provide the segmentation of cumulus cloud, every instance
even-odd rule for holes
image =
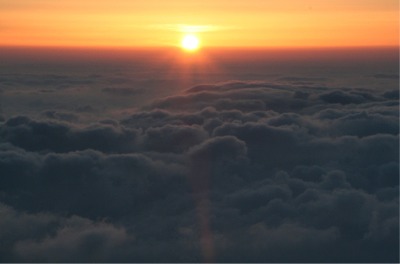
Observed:
[[[285,77],[277,82],[234,81],[199,85],[177,94],[159,99],[122,117],[104,118],[91,123],[82,123],[80,111],[47,110],[37,117],[19,115],[5,119],[0,125],[0,200],[1,204],[0,237],[4,245],[1,250],[4,261],[67,261],[192,262],[207,261],[230,262],[398,262],[399,131],[397,91],[320,86],[327,78]]]
[[[42,120],[34,120],[25,116],[17,116],[7,120],[0,129],[0,133],[6,141],[30,151],[66,152],[70,151],[88,149],[99,149],[105,152],[113,152],[117,150],[118,146],[122,148],[117,152],[121,152],[125,149],[131,152],[134,148],[137,131],[132,129],[126,129],[122,127],[108,124],[96,124],[84,127],[63,122]]]
[[[16,244],[15,249],[16,254],[23,260],[32,260],[46,262],[59,262],[63,261],[74,262],[83,261],[87,262],[104,261],[110,261],[121,258],[117,254],[129,238],[124,229],[117,228],[109,224],[101,223],[94,223],[89,220],[73,217],[66,221],[65,225],[57,230],[55,235],[47,237],[39,241],[29,240],[21,241]]]
[[[99,261],[120,259],[118,254],[121,248],[125,245],[134,241],[134,236],[128,233],[124,228],[118,227],[103,221],[94,222],[88,219],[77,216],[64,217],[50,213],[31,213],[19,212],[12,208],[0,203],[0,210],[2,231],[0,233],[0,238],[4,242],[1,251],[1,261],[33,261],[50,262],[67,261],[71,262],[84,261]]]

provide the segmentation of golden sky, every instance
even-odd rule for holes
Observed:
[[[277,1],[267,0],[167,0],[0,0],[0,45],[57,46],[111,46],[134,47],[165,46],[177,46],[184,32],[193,32],[199,36],[203,46],[236,47],[302,47],[345,46],[397,46],[399,42],[399,19],[398,0],[281,0]]]

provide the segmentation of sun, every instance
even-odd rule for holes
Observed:
[[[187,34],[182,38],[181,45],[181,46],[184,50],[193,52],[194,51],[198,50],[200,46],[200,42],[197,36],[196,36],[192,34]]]

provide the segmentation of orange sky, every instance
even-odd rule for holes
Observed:
[[[395,46],[399,45],[399,21],[398,0],[281,0],[277,1],[263,0],[203,0],[199,1],[183,0],[14,0],[0,0],[0,45],[49,46],[118,46],[129,47],[174,46],[179,45],[180,39],[185,31],[194,31],[200,38],[203,46],[248,47],[299,47],[322,46]]]

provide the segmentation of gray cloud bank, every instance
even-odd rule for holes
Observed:
[[[90,124],[77,122],[81,113],[65,113],[54,110],[45,111],[41,117],[15,116],[2,121],[0,128],[0,261],[23,262],[194,262],[204,261],[225,262],[399,262],[399,91],[386,90],[335,88],[317,85],[237,81],[195,86],[181,93],[160,99],[119,119],[109,119]],[[122,96],[137,92],[133,90],[107,88],[102,91]],[[298,78],[289,78],[288,81],[305,81]]]

